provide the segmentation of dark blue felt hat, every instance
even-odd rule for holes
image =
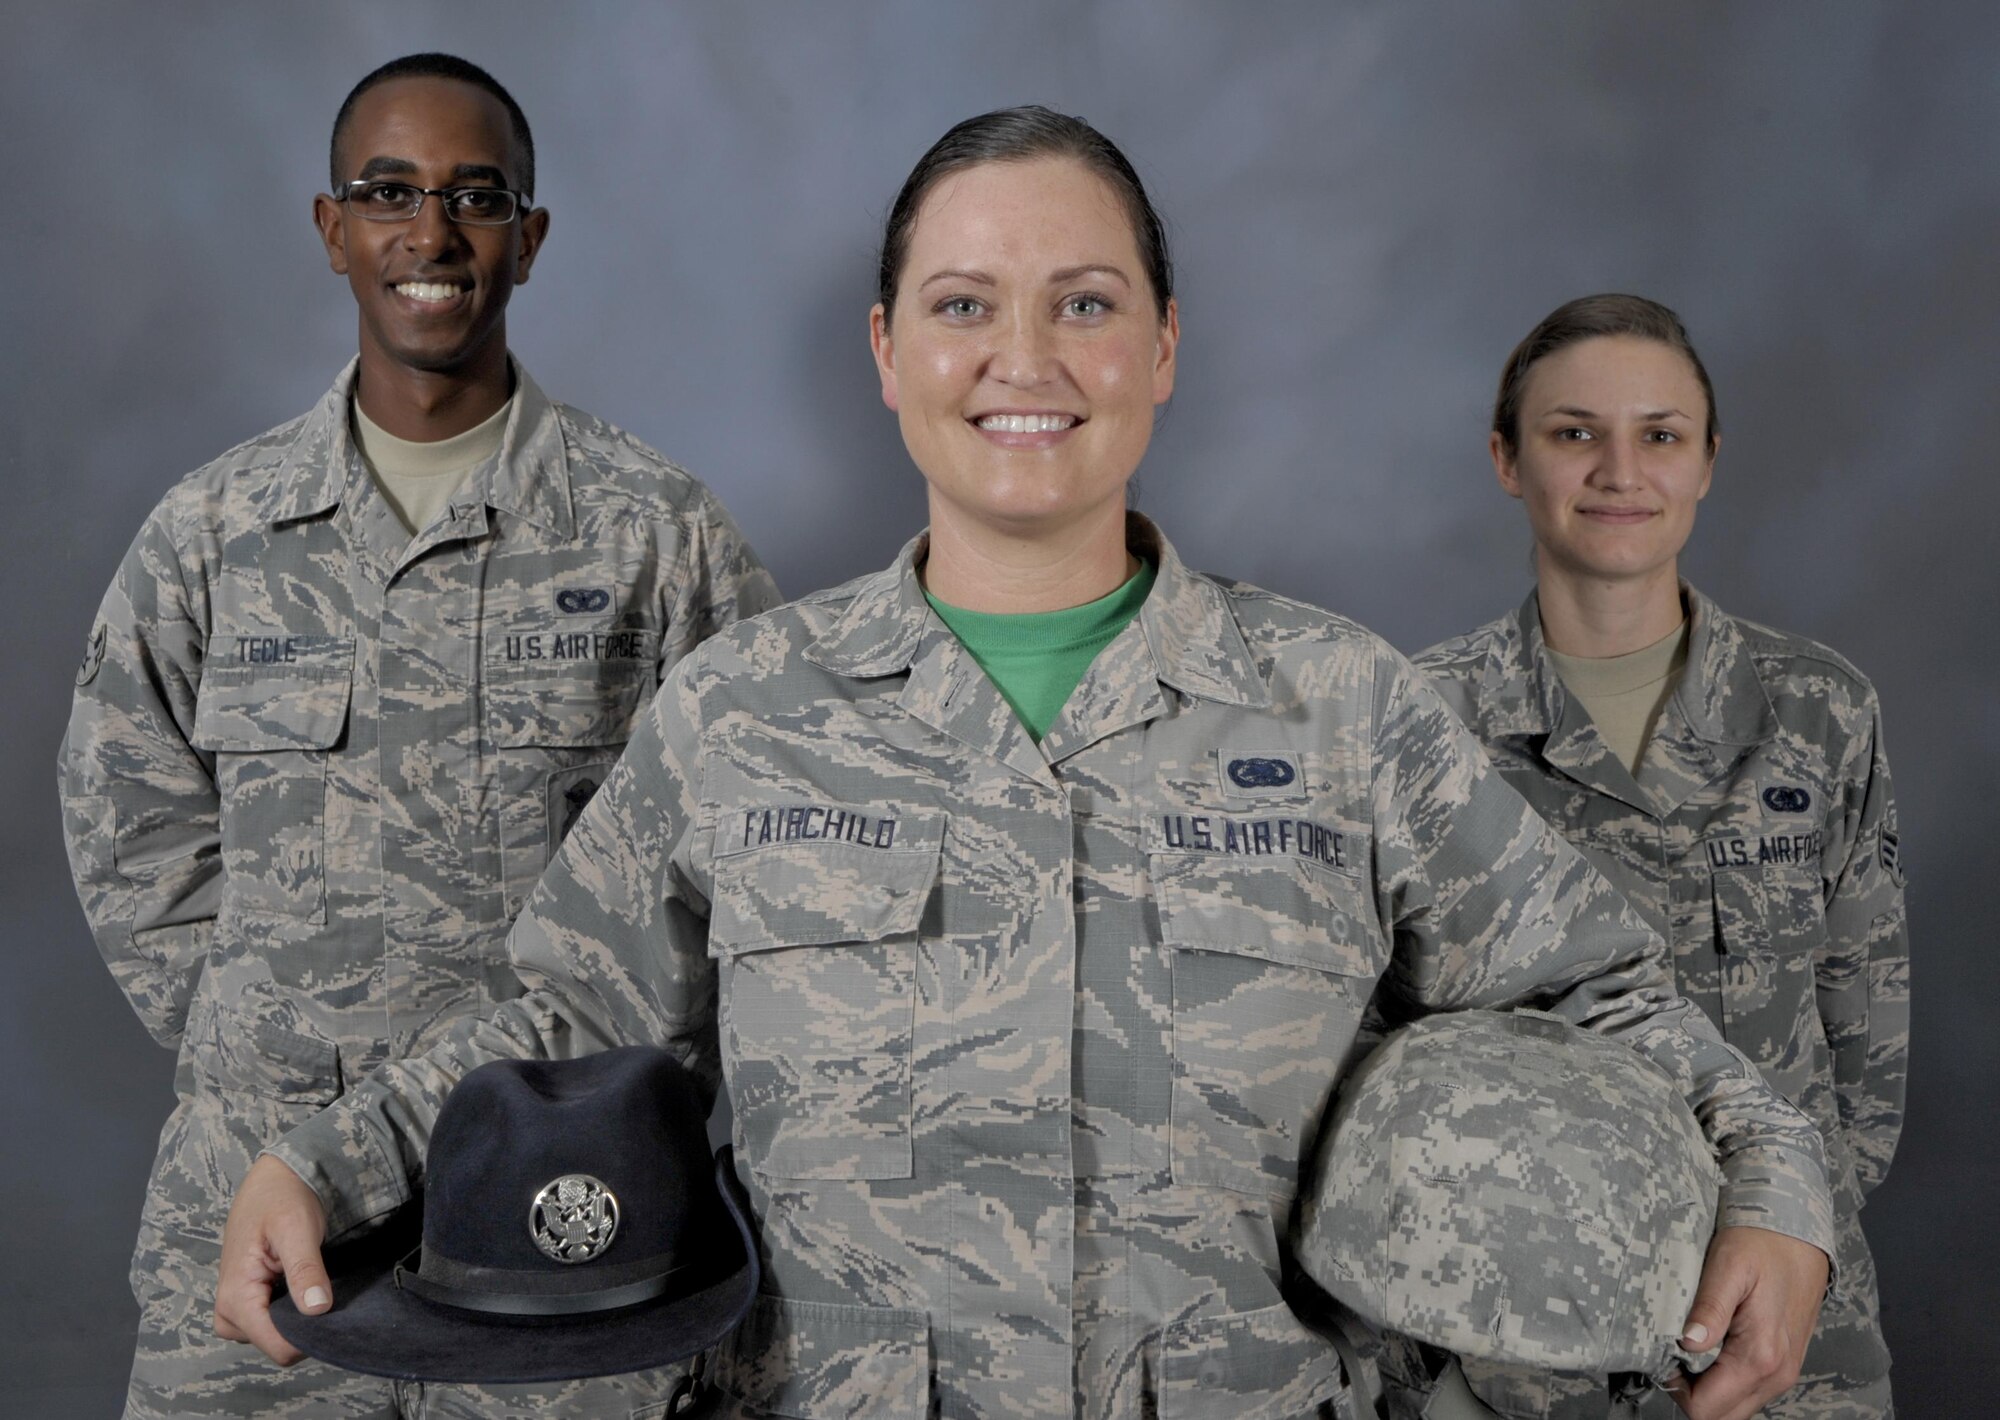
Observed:
[[[327,1250],[336,1304],[322,1315],[303,1315],[286,1296],[274,1300],[270,1316],[282,1336],[304,1353],[347,1369],[399,1379],[479,1383],[556,1381],[664,1366],[712,1346],[738,1326],[758,1291],[759,1272],[754,1234],[727,1149],[710,1159],[699,1092],[681,1064],[660,1048],[624,1047],[569,1061],[500,1061],[470,1071],[442,1105],[429,1144],[419,1246],[410,1251],[407,1223],[352,1247]]]

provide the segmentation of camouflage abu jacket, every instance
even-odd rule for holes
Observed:
[[[1501,776],[1591,860],[1669,942],[1676,984],[1824,1133],[1840,1229],[1836,1284],[1805,1362],[1805,1386],[1823,1374],[1832,1389],[1851,1388],[1886,1374],[1889,1358],[1879,1330],[1872,1261],[1857,1217],[1864,1198],[1889,1167],[1901,1125],[1909,1030],[1907,929],[1895,810],[1875,691],[1851,665],[1818,644],[1731,617],[1690,587],[1684,589],[1692,624],[1686,668],[1656,727],[1637,781],[1606,744],[1547,658],[1534,594],[1512,615],[1426,651],[1416,660],[1484,744]]]
[[[609,784],[585,812],[509,940],[528,993],[423,1057],[389,1067],[273,1150],[317,1188],[339,1233],[407,1200],[440,1099],[464,1070],[498,1055],[576,1054],[627,1040],[666,1043],[730,1095],[739,1167],[760,1219],[767,1292],[711,1368],[735,1413],[804,1417],[1049,1416],[1267,1417],[1353,1413],[1334,1348],[1298,1321],[1279,1292],[1299,1174],[1377,979],[1391,973],[1436,1008],[1536,999],[1630,1041],[1666,1066],[1727,1150],[1724,1214],[1832,1245],[1818,1138],[1673,992],[1657,938],[1490,770],[1459,722],[1393,650],[1336,615],[1188,572],[1148,522],[1133,519],[1134,546],[1159,566],[1142,612],[1097,659],[1039,746],[922,597],[917,539],[891,568],[723,632],[678,667]]]
[[[201,1082],[294,1106],[327,1102],[379,1060],[427,1045],[450,1018],[520,991],[505,958],[504,933],[581,804],[606,775],[666,668],[721,625],[776,603],[775,588],[715,499],[698,482],[619,430],[547,398],[517,364],[515,401],[498,455],[471,474],[449,510],[413,540],[376,490],[348,432],[352,364],[313,411],[231,451],[176,485],[145,523],[104,602],[90,638],[59,763],[68,848],[80,897],[105,959],[149,1031],[181,1052]]]

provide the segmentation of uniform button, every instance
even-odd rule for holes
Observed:
[[[1349,917],[1343,912],[1336,911],[1333,915],[1330,922],[1330,930],[1335,937],[1344,937],[1348,935],[1351,925]]]

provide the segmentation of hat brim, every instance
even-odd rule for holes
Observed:
[[[521,1319],[468,1311],[428,1301],[396,1285],[394,1272],[409,1246],[408,1228],[389,1228],[395,1237],[370,1238],[353,1249],[329,1249],[326,1257],[336,1304],[315,1316],[300,1312],[287,1294],[274,1298],[269,1314],[281,1337],[309,1356],[349,1370],[398,1380],[490,1384],[560,1381],[618,1374],[668,1365],[715,1345],[733,1331],[747,1313],[760,1286],[757,1252],[749,1216],[726,1149],[716,1157],[717,1185],[740,1236],[744,1261],[730,1274],[687,1296],[671,1296],[615,1312]]]

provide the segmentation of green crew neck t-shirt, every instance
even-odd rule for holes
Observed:
[[[1038,743],[1096,657],[1137,615],[1152,587],[1156,568],[1143,559],[1140,570],[1109,596],[1075,607],[1040,613],[986,613],[951,606],[925,591],[930,605],[995,684]]]

